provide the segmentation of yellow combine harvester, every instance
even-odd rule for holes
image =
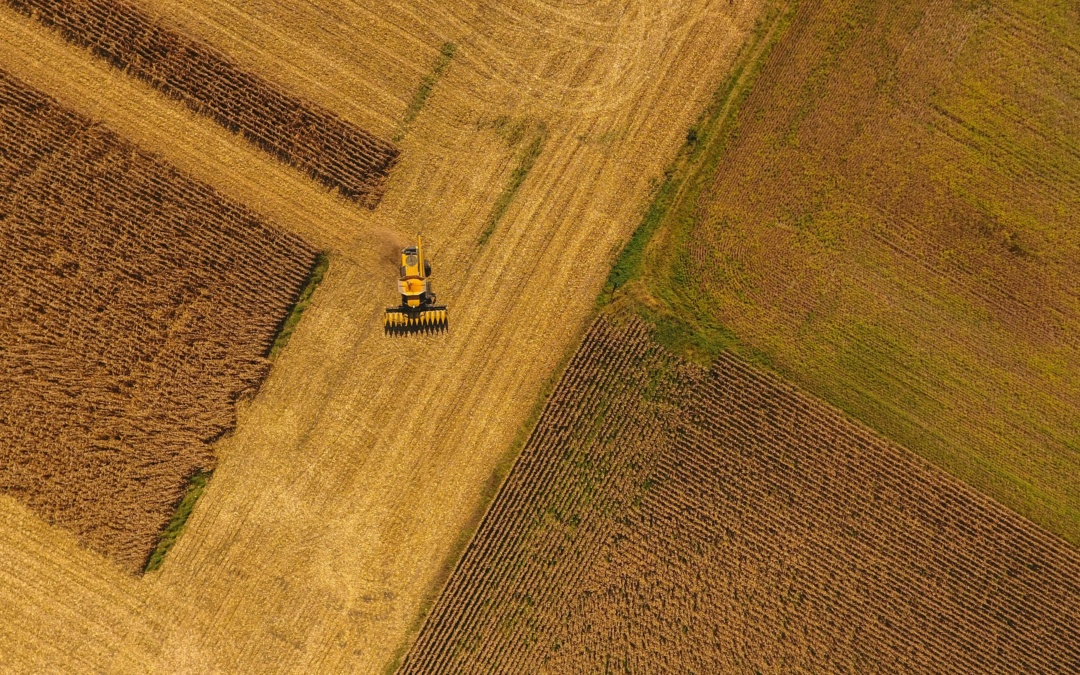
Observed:
[[[422,332],[444,332],[448,326],[446,306],[436,304],[436,296],[432,291],[428,277],[431,273],[430,263],[424,258],[422,240],[418,234],[416,246],[405,247],[401,253],[400,277],[398,283],[401,300],[401,306],[386,309],[384,321],[385,331],[389,334],[400,334]]]

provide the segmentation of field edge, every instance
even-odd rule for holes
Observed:
[[[439,574],[429,590],[406,635],[383,670],[385,675],[392,675],[397,672],[428,618],[433,607],[465,557],[465,553],[477,535],[529,439],[542,417],[585,337],[600,318],[600,311],[594,311],[587,318],[571,340],[556,366],[543,384],[526,421],[520,426],[515,436],[485,484],[481,498],[454,545],[445,558]]]
[[[298,293],[295,301],[281,321],[266,355],[271,360],[275,359],[289,342],[305,311],[311,303],[315,292],[325,277],[330,265],[329,253],[318,251],[313,260],[307,276]]]
[[[189,480],[187,489],[176,507],[176,511],[162,533],[158,544],[148,557],[143,574],[147,574],[159,570],[163,564],[165,557],[180,537],[188,520],[192,514],[196,503],[205,490],[214,471],[200,469],[193,474]]]

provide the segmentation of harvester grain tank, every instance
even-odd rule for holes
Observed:
[[[386,309],[384,320],[385,331],[389,334],[402,334],[426,332],[441,332],[447,330],[448,325],[446,305],[436,305],[436,295],[431,289],[430,279],[431,267],[424,255],[422,238],[417,234],[417,243],[402,250],[398,287],[401,298],[401,306]]]

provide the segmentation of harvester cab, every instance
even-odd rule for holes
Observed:
[[[431,284],[428,278],[431,273],[431,266],[424,256],[422,239],[418,234],[416,245],[407,247],[402,250],[398,288],[401,298],[401,306],[386,309],[384,321],[385,331],[389,334],[402,334],[422,332],[444,332],[448,327],[446,306],[436,304],[436,295],[431,289]]]

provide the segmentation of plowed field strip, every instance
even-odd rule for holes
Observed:
[[[122,70],[142,79],[164,93],[245,138],[282,161],[304,171],[317,181],[372,209],[381,198],[387,173],[397,160],[397,148],[348,123],[334,113],[289,94],[263,78],[238,67],[229,57],[209,45],[157,24],[139,9],[117,0],[5,0],[11,6],[58,30],[65,38],[87,49]]]

